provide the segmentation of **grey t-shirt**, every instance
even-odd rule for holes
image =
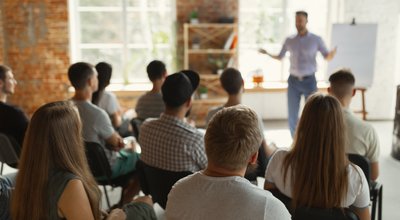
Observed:
[[[84,141],[91,142],[95,142],[100,144],[105,148],[105,140],[109,138],[115,132],[109,117],[105,111],[88,101],[83,101],[73,100],[77,107],[79,112],[82,123],[82,130]],[[116,153],[106,148],[105,149],[106,154],[111,166],[114,164],[116,157]]]
[[[135,110],[137,114],[137,118],[144,120],[148,118],[159,118],[161,113],[165,111],[165,105],[162,98],[162,94],[160,93],[153,93],[147,92],[147,93],[141,96],[137,102]]]
[[[259,219],[266,220],[291,220],[290,214],[282,202],[277,199],[268,191],[258,188],[242,177],[237,176],[221,177],[213,177],[204,175],[201,171],[186,177],[178,181],[173,187],[168,196],[168,200],[166,210],[166,215],[167,219],[174,219],[197,220],[203,219],[214,220],[226,219],[255,220]]]

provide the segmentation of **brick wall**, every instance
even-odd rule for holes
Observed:
[[[2,29],[4,38],[0,42],[4,51],[4,63],[12,68],[18,83],[15,94],[10,97],[10,102],[23,108],[28,114],[32,114],[38,107],[47,102],[66,99],[68,96],[67,89],[69,84],[67,76],[67,69],[69,65],[69,47],[68,24],[68,7],[67,0],[3,0],[1,6],[1,17]]]
[[[2,16],[2,1],[0,1],[0,63],[4,63],[4,40],[3,33]]]

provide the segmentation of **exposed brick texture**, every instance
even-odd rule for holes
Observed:
[[[1,6],[1,23],[0,36],[5,36],[0,40],[4,53],[4,58],[0,54],[1,62],[11,67],[18,82],[15,95],[10,96],[10,102],[23,108],[28,114],[32,114],[38,107],[47,102],[66,99],[68,95],[67,90],[69,84],[66,73],[69,63],[68,7],[67,0],[3,0]]]

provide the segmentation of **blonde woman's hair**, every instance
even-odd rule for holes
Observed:
[[[47,104],[39,108],[34,114],[29,125],[24,141],[15,190],[12,199],[11,211],[13,220],[26,220],[24,219],[38,220],[47,219],[50,206],[47,192],[49,180],[49,174],[54,171],[62,171],[69,172],[79,177],[82,182],[90,202],[91,208],[95,219],[100,219],[100,192],[96,183],[89,169],[84,150],[84,145],[81,133],[81,122],[76,108],[70,101],[61,101]]]
[[[332,96],[319,94],[315,94],[308,98],[298,125],[293,143],[293,147],[283,161],[284,183],[286,184],[286,177],[289,166],[292,171],[292,203],[293,207],[302,206],[322,208],[326,208],[341,207],[341,203],[347,194],[348,184],[348,180],[347,167],[349,163],[345,151],[345,126],[341,106],[337,99]]]
[[[205,138],[205,147],[208,160],[215,165],[222,167],[226,169],[235,170],[241,169],[247,167],[249,158],[258,151],[262,141],[262,135],[259,127],[257,114],[253,110],[243,105],[235,105],[237,106],[227,107],[217,112],[211,121],[206,131]]]

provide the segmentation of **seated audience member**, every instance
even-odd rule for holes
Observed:
[[[329,76],[330,86],[328,92],[337,98],[341,104],[343,109],[345,123],[347,126],[347,136],[346,153],[357,154],[367,157],[369,159],[371,166],[371,180],[377,180],[379,173],[379,151],[380,153],[379,139],[377,133],[371,125],[354,116],[349,108],[352,98],[355,94],[354,83],[355,85],[355,79],[352,73],[348,70],[340,70]]]
[[[139,97],[135,110],[137,114],[137,118],[143,121],[149,118],[159,118],[161,113],[163,113],[165,109],[165,106],[163,101],[161,92],[161,88],[167,75],[167,71],[164,63],[158,60],[154,60],[148,64],[147,68],[147,72],[149,80],[151,81],[153,86],[152,90]]]
[[[93,93],[92,98],[92,103],[96,105],[107,112],[108,115],[110,116],[113,127],[117,129],[121,126],[122,122],[120,107],[117,99],[115,95],[109,91],[105,91],[105,88],[110,84],[110,80],[112,75],[112,67],[110,64],[103,62],[99,62],[95,67],[98,74],[98,90]]]
[[[237,105],[232,107],[227,107],[217,112],[211,121],[206,131],[205,138],[205,145],[208,162],[206,169],[184,178],[178,181],[173,187],[168,197],[166,212],[167,219],[209,219],[213,220],[222,219],[265,219],[278,220],[282,219],[290,220],[290,215],[284,205],[269,192],[261,189],[253,185],[243,177],[249,164],[255,164],[257,159],[258,149],[262,141],[262,134],[259,128],[259,124],[257,114],[249,108],[242,105]]]
[[[90,64],[82,62],[78,62],[69,66],[68,75],[69,79],[72,85],[75,89],[75,93],[72,99],[78,108],[82,124],[83,131],[82,133],[84,141],[89,142],[95,142],[101,144],[104,148],[112,170],[112,178],[113,178],[131,173],[135,170],[136,163],[140,156],[135,152],[131,150],[125,150],[123,140],[114,129],[106,112],[102,109],[96,106],[90,102],[92,97],[93,92],[97,90],[98,85],[97,72],[95,68]],[[132,195],[124,194],[128,200]],[[135,191],[126,189],[127,192],[136,193]],[[123,203],[127,201],[124,198],[122,202]],[[138,186],[130,186],[134,188]]]
[[[11,203],[11,214],[13,220],[24,220],[29,219],[33,220],[50,219],[92,219],[99,220],[105,218],[100,209],[101,193],[89,169],[85,156],[84,145],[81,133],[82,132],[81,123],[76,107],[68,101],[50,103],[41,107],[34,113],[25,138],[16,184]],[[136,217],[151,216],[155,220],[154,211],[151,204],[144,204],[145,199],[141,198],[140,202],[134,202],[124,207],[125,212],[120,209],[113,210],[106,219],[136,219]]]
[[[12,192],[15,186],[16,174],[17,173],[11,173],[13,174],[9,174],[2,176],[0,176],[0,219],[3,220],[9,220],[11,219],[10,212],[10,204]]]
[[[199,83],[199,77],[197,73],[188,70],[169,75],[166,79],[162,87],[163,100],[166,107],[165,111],[161,115],[159,119],[149,120],[145,121],[142,126],[139,138],[141,146],[141,160],[148,165],[165,170],[178,172],[183,171],[188,171],[195,172],[201,170],[206,166],[207,160],[204,149],[203,135],[198,130],[187,123],[185,117],[192,105],[192,95],[196,89]]]
[[[207,115],[206,120],[207,125],[213,116],[220,110],[224,108],[241,104],[242,95],[244,91],[244,81],[240,72],[233,68],[228,68],[221,74],[220,81],[221,85],[228,95],[228,99],[226,103],[222,106],[217,107],[210,109]],[[262,119],[258,116],[259,122],[259,127],[261,131],[263,138],[261,146],[259,153],[265,154],[264,158],[259,154],[258,162],[259,162],[257,170],[257,174],[264,176],[267,163],[267,159],[271,156],[276,149],[276,147],[271,146],[267,144],[263,133],[264,129]]]
[[[16,86],[17,82],[14,78],[12,71],[10,68],[4,65],[0,65],[0,128],[0,132],[3,133],[12,139],[11,141],[17,154],[18,156],[20,153],[22,144],[27,126],[28,126],[28,119],[24,112],[20,109],[7,103],[7,96],[13,94]]]
[[[268,165],[265,178],[265,184],[264,188],[268,190],[275,188],[288,197],[292,199],[292,206],[294,210],[297,207],[332,208],[349,207],[357,213],[361,220],[365,220],[370,219],[369,206],[370,200],[368,183],[362,170],[357,166],[349,162],[345,150],[345,138],[346,128],[344,123],[342,110],[339,102],[333,96],[318,94],[314,94],[307,99],[294,139],[292,149],[288,151],[284,150],[278,150],[272,157]]]

